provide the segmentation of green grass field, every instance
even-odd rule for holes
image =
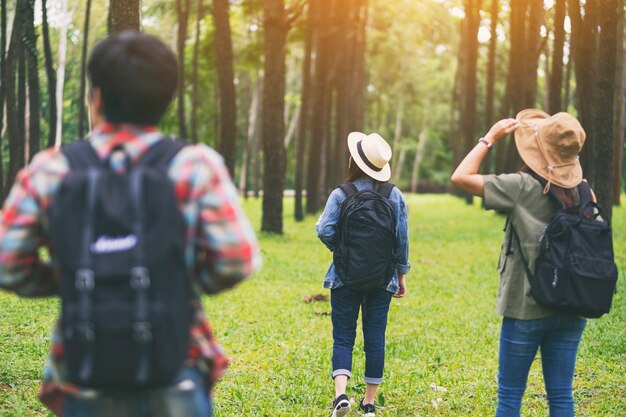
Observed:
[[[497,354],[500,319],[494,312],[498,280],[496,266],[505,218],[482,211],[477,204],[471,208],[452,196],[409,196],[412,271],[408,277],[409,293],[406,298],[392,302],[387,333],[387,356],[384,384],[380,388],[377,416],[493,416],[496,403]],[[260,235],[264,259],[263,271],[232,291],[204,300],[218,338],[232,359],[231,368],[214,392],[217,417],[252,416],[328,416],[333,395],[330,364],[332,344],[329,301],[305,303],[305,296],[329,293],[322,288],[322,279],[332,256],[316,238],[314,229],[315,217],[298,224],[291,219],[292,199],[287,199],[285,237]],[[574,384],[578,416],[626,416],[626,279],[626,208],[614,211],[614,233],[616,257],[621,273],[612,313],[602,318],[590,321],[583,337]],[[0,296],[0,416],[47,416],[46,410],[37,402],[36,394],[49,343],[49,335],[58,307],[58,301],[22,300],[3,292]],[[544,416],[548,415],[539,359],[532,367],[522,412],[524,416]],[[358,336],[349,396],[358,402],[364,393],[362,339]],[[260,218],[260,201],[248,200],[245,205],[257,229]]]

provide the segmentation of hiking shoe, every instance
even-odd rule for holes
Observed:
[[[333,412],[330,417],[345,417],[349,413],[351,406],[347,395],[343,394],[335,399],[334,404]]]
[[[375,408],[374,404],[364,404],[362,399],[360,403],[360,408],[363,413],[363,417],[375,417]]]

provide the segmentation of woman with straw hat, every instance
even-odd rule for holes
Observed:
[[[385,285],[368,291],[358,291],[343,284],[333,262],[328,268],[323,287],[331,289],[332,320],[334,341],[332,361],[335,396],[332,417],[342,417],[348,414],[351,405],[346,393],[347,382],[352,375],[352,352],[356,335],[357,319],[361,308],[366,359],[365,370],[366,393],[359,405],[365,417],[375,417],[374,401],[378,386],[382,383],[385,349],[385,333],[390,302],[392,297],[401,298],[407,294],[405,275],[409,270],[408,247],[407,211],[404,198],[400,190],[387,184],[392,173],[389,164],[392,154],[391,148],[381,136],[375,133],[368,135],[358,132],[352,132],[348,138],[348,146],[350,154],[349,169],[346,182],[354,185],[357,191],[386,189],[390,191],[388,200],[392,207],[395,217],[395,239],[397,246],[397,257],[395,267]],[[316,225],[317,234],[322,241],[331,251],[335,250],[337,243],[337,230],[341,209],[341,204],[347,196],[340,186],[331,193],[324,210]]]
[[[461,190],[484,199],[485,208],[502,212],[508,216],[499,264],[500,284],[497,299],[497,313],[504,317],[500,336],[497,417],[518,417],[530,367],[539,349],[541,353],[543,373],[551,417],[570,417],[574,415],[573,378],[578,346],[586,323],[584,319],[571,315],[556,313],[537,304],[530,294],[530,288],[520,254],[520,248],[533,269],[539,250],[540,234],[556,211],[576,205],[580,200],[579,190],[583,190],[583,175],[578,156],[585,141],[585,133],[578,120],[565,112],[551,116],[540,110],[528,109],[519,113],[515,119],[507,119],[497,122],[458,166],[452,177],[452,182]],[[488,153],[505,137],[515,131],[515,145],[525,165],[519,173],[496,175],[479,175],[480,164]],[[513,229],[518,233],[520,245],[511,237]]]

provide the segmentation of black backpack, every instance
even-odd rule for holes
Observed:
[[[339,220],[337,226],[337,244],[333,252],[333,260],[337,274],[344,285],[355,290],[362,291],[385,288],[393,277],[397,263],[398,244],[396,236],[396,216],[389,199],[394,185],[386,182],[376,184],[373,190],[367,190],[359,191],[353,183],[344,184],[339,187],[347,196],[341,203]]]
[[[62,182],[49,212],[54,257],[61,271],[61,328],[68,370],[68,379],[79,386],[112,389],[138,389],[165,385],[171,382],[180,370],[187,356],[190,326],[192,316],[191,291],[184,258],[185,233],[183,218],[178,207],[173,185],[167,174],[168,163],[186,143],[165,138],[152,146],[135,165],[126,155],[127,172],[120,174],[112,171],[108,160],[101,160],[88,141],[79,141],[63,147],[63,152],[70,164],[70,171]]]
[[[519,247],[522,260],[531,288],[532,295],[537,303],[557,311],[589,318],[597,318],[610,311],[613,296],[615,292],[618,273],[614,258],[611,223],[602,207],[593,201],[591,189],[588,183],[583,181],[579,187],[580,204],[567,209],[557,211],[546,227],[540,238],[540,253],[537,259],[535,272],[531,273],[527,260],[522,251],[519,238],[511,223],[511,231]],[[603,221],[597,217],[602,215]]]

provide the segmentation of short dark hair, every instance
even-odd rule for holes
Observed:
[[[104,111],[107,121],[115,123],[128,123],[144,125],[154,125],[160,121],[173,98],[178,82],[178,72],[176,56],[162,41],[153,36],[138,32],[127,31],[104,39],[93,48],[88,63],[88,71],[92,88],[100,88],[104,105]]]

